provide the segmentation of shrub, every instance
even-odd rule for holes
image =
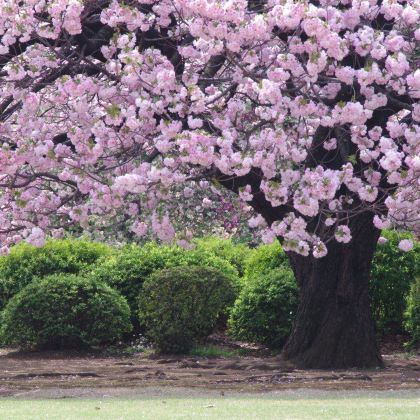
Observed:
[[[35,247],[23,242],[12,248],[10,254],[6,256],[0,257],[0,310],[4,307],[8,300],[27,285],[36,277],[42,277],[57,273],[70,273],[77,274],[96,262],[100,257],[110,254],[111,250],[107,245],[77,239],[71,240],[67,239],[65,240],[50,240],[42,247]]]
[[[274,243],[266,245],[261,245],[253,251],[249,258],[247,259],[245,267],[245,275],[247,278],[258,277],[275,269],[283,267],[286,268],[290,268],[287,256],[281,247],[278,241],[275,241]]]
[[[69,274],[56,274],[31,283],[10,299],[2,314],[2,324],[0,334],[3,344],[20,347],[25,349],[38,348],[75,348],[112,343],[131,330],[130,317],[130,311],[126,301],[119,293],[103,283]]]
[[[408,238],[414,240],[412,234],[392,231],[384,231],[383,236],[387,238],[388,242],[382,245],[378,245],[374,257],[372,266],[370,286],[370,293],[372,312],[378,331],[382,333],[393,332],[401,332],[403,329],[403,319],[408,295],[410,290],[410,286],[419,274],[419,253],[420,247],[417,241],[414,251],[406,252],[399,250],[398,244],[401,239]]]
[[[416,281],[411,285],[410,291],[407,302],[407,309],[405,313],[405,321],[404,325],[406,329],[411,335],[411,339],[409,344],[414,347],[420,346],[420,277],[417,277]]]
[[[136,329],[140,328],[139,327],[138,319],[133,315],[137,312],[138,306],[138,297],[144,282],[148,276],[157,270],[178,266],[196,266],[213,267],[218,269],[224,273],[236,286],[237,292],[239,292],[239,281],[236,269],[226,261],[208,252],[201,250],[195,250],[189,251],[179,247],[173,246],[160,246],[155,243],[149,243],[142,247],[130,246],[125,248],[115,256],[99,262],[93,270],[91,276],[96,279],[104,281],[119,291],[127,300],[132,311],[132,320]]]
[[[231,312],[229,323],[229,333],[235,338],[242,340],[263,343],[274,348],[280,348],[284,343],[290,332],[298,304],[298,288],[291,269],[278,268],[258,277],[251,278],[242,291]]]
[[[247,260],[253,252],[246,244],[242,243],[235,244],[231,239],[223,239],[216,237],[209,236],[203,238],[197,239],[195,243],[198,250],[210,252],[219,257],[227,261],[236,268],[241,277],[244,275],[245,267]]]
[[[225,308],[233,303],[235,296],[234,285],[229,277],[219,270],[209,267],[187,266],[170,268],[153,273],[145,282],[139,298],[139,314],[140,322],[145,326],[146,334],[154,344],[158,351],[166,353],[180,353],[189,351],[195,343],[206,336],[212,331],[219,316]]]

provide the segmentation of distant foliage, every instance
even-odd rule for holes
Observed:
[[[2,314],[0,337],[2,343],[6,345],[15,346],[25,349],[44,349],[81,348],[112,343],[131,330],[130,311],[126,301],[119,293],[103,283],[69,274],[56,274],[31,283],[10,299]]]
[[[392,231],[385,231],[381,234],[389,241],[382,245],[378,245],[374,256],[371,273],[370,290],[371,304],[373,316],[379,332],[385,333],[390,332],[400,332],[403,328],[403,319],[407,298],[410,291],[410,286],[415,280],[416,276],[420,275],[419,271],[420,255],[420,247],[419,243],[415,241],[412,234]],[[404,252],[399,249],[398,244],[403,239],[411,239],[414,243],[414,249],[409,252]]]
[[[284,268],[278,268],[265,273],[260,276],[251,278],[241,292],[232,310],[229,322],[229,331],[232,336],[240,340],[264,343],[274,348],[280,348],[284,343],[290,332],[298,304],[298,289],[295,279],[291,270]]]
[[[95,263],[99,258],[110,254],[111,250],[107,245],[78,239],[66,239],[62,240],[49,240],[43,247],[36,247],[22,242],[18,245],[12,248],[9,255],[0,257],[0,309],[5,306],[8,300],[32,281],[35,277],[42,277],[57,273],[68,273],[77,274],[85,270],[91,265]]]
[[[410,292],[408,297],[407,308],[405,315],[405,323],[404,323],[406,330],[411,334],[411,339],[409,344],[414,347],[420,346],[420,277],[417,277],[416,281],[411,285]]]
[[[139,297],[139,313],[140,323],[145,326],[146,334],[161,353],[181,353],[189,351],[195,343],[204,338],[212,331],[219,317],[228,306],[232,305],[235,298],[235,285],[232,280],[221,271],[211,267],[186,266],[182,267],[175,267],[155,272],[145,281]]]
[[[110,258],[106,258],[98,263],[90,275],[95,279],[103,281],[115,288],[126,298],[132,311],[135,328],[139,328],[138,319],[133,315],[137,312],[138,302],[138,297],[140,293],[144,282],[149,275],[158,270],[171,267],[182,266],[199,266],[216,268],[224,273],[235,285],[238,294],[239,292],[239,280],[237,270],[227,261],[214,255],[214,254],[203,249],[193,250],[186,250],[177,246],[163,246],[150,242],[141,247],[133,245],[124,248],[118,253]]]

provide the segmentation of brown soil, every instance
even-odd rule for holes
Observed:
[[[213,389],[222,391],[231,390],[248,392],[306,388],[325,390],[340,389],[364,389],[387,390],[420,389],[420,354],[408,356],[399,351],[384,355],[385,369],[365,370],[352,369],[331,371],[321,370],[299,370],[277,357],[264,355],[264,352],[258,351],[252,356],[217,358],[162,356],[147,354],[138,354],[127,357],[109,357],[98,354],[92,354],[68,352],[39,352],[24,353],[0,348],[0,396],[17,395],[23,392],[32,392],[51,389],[94,389],[160,387],[164,386]]]

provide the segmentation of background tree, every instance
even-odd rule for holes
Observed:
[[[372,256],[381,228],[395,222],[416,229],[418,225],[419,191],[420,71],[416,69],[419,46],[419,3],[414,0],[229,1],[187,0],[84,0],[0,0],[0,138],[3,146],[0,152],[0,232],[3,249],[23,239],[41,246],[45,234],[58,235],[75,223],[87,232],[124,224],[141,237],[150,227],[161,240],[186,241],[189,232],[176,231],[165,208],[171,198],[181,193],[187,203],[193,192],[224,188],[236,194],[260,215],[249,220],[252,227],[263,226],[263,238],[268,241],[278,237],[289,256],[300,288],[301,301],[295,326],[283,354],[305,367],[380,366],[368,302],[368,279]],[[407,251],[413,245],[405,240],[400,246]]]

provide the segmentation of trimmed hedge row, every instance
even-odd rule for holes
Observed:
[[[112,250],[109,246],[99,243],[76,239],[77,240],[64,239],[62,240],[50,240],[42,247],[35,247],[23,242],[12,248],[10,254],[6,256],[0,257],[0,310],[5,306],[8,300],[36,278],[40,278],[57,273],[65,273],[78,274],[88,269],[102,257],[109,256]]]
[[[139,317],[141,324],[145,326],[146,334],[160,352],[169,353],[182,353],[190,350],[195,342],[206,337],[213,329],[218,318],[226,308],[233,304],[236,294],[232,281],[222,272],[216,269],[207,267],[175,267],[158,271],[151,275],[145,282],[139,298]]]
[[[14,248],[9,256],[0,258],[0,278],[2,303],[6,304],[0,319],[0,341],[6,345],[14,345],[24,348],[60,348],[97,346],[114,342],[129,332],[134,324],[135,331],[144,331],[161,351],[180,351],[188,348],[210,331],[221,316],[227,317],[228,308],[232,306],[239,292],[240,284],[237,269],[227,261],[203,249],[188,251],[179,247],[159,246],[153,242],[141,247],[131,246],[116,250],[83,241],[60,241],[50,241],[44,248],[36,248],[23,244]],[[164,329],[169,326],[164,317],[170,315],[175,321],[168,332]],[[145,294],[152,303],[156,296],[155,305],[145,305],[145,300],[140,299]],[[176,287],[168,290],[169,277]],[[139,299],[144,303],[139,314]],[[154,315],[159,322],[153,323]],[[156,294],[151,296],[152,288]],[[176,331],[175,335],[169,331]]]
[[[240,340],[263,343],[271,347],[280,348],[284,343],[290,332],[296,312],[298,303],[298,289],[292,271],[286,268],[278,268],[265,273],[259,277],[254,277],[250,279],[242,290],[231,312],[229,323],[229,330],[231,335]]]
[[[0,318],[0,333],[3,343],[25,347],[78,347],[107,344],[126,335],[134,324],[134,331],[145,333],[161,352],[184,352],[211,331],[217,321],[219,326],[228,319],[228,332],[238,339],[262,342],[272,347],[281,347],[288,335],[293,322],[298,300],[297,287],[286,256],[278,243],[264,245],[252,250],[243,245],[236,245],[228,240],[205,238],[197,241],[195,250],[187,250],[174,246],[160,246],[155,243],[149,243],[143,246],[128,246],[118,250],[102,245],[79,240],[49,241],[44,248],[36,248],[23,244],[14,248],[9,256],[0,258],[0,309],[7,304]],[[405,330],[411,334],[413,345],[419,345],[420,294],[418,257],[419,246],[416,242],[414,252],[404,253],[397,248],[402,235],[385,231],[388,242],[378,247],[374,261],[371,284],[371,300],[374,317],[380,332]]]
[[[127,300],[132,312],[132,321],[136,330],[140,329],[140,325],[136,315],[138,306],[138,297],[141,292],[143,284],[147,278],[157,270],[181,266],[185,267],[196,266],[215,268],[222,272],[225,276],[229,278],[234,286],[238,294],[240,287],[238,273],[236,269],[227,261],[211,253],[204,250],[186,250],[180,247],[174,246],[160,246],[155,243],[149,243],[142,247],[136,246],[129,246],[109,258],[104,259],[98,262],[89,275],[96,280],[103,281],[119,291]]]
[[[254,250],[249,256],[245,263],[244,272],[246,278],[254,278],[266,274],[275,269],[282,268],[290,269],[290,265],[286,254],[281,247],[280,243],[276,240],[273,244],[261,245]]]
[[[106,284],[69,274],[56,274],[37,281],[32,282],[11,298],[2,313],[0,334],[3,344],[20,347],[24,349],[38,348],[43,349],[74,348],[80,348],[108,344],[118,340],[122,335],[131,331],[130,310],[125,299],[116,291]]]
[[[234,267],[235,267],[241,278],[245,273],[245,268],[248,262],[248,259],[253,255],[253,251],[245,243],[235,243],[230,239],[223,239],[215,237],[204,237],[206,238],[196,239],[194,242],[197,251],[201,252],[210,253],[230,263]]]
[[[116,290],[103,282],[89,277],[80,277],[69,274],[56,274],[34,281],[12,297],[1,314],[0,323],[0,340],[4,345],[17,346],[24,349],[43,349],[82,348],[102,345],[114,342],[132,330],[130,319],[130,309],[126,299]],[[177,353],[187,351],[199,340],[207,336],[214,327],[221,314],[232,305],[237,295],[236,285],[229,276],[217,269],[208,267],[181,266],[156,271],[147,278],[137,298],[137,308],[135,312],[149,337],[159,351]]]

